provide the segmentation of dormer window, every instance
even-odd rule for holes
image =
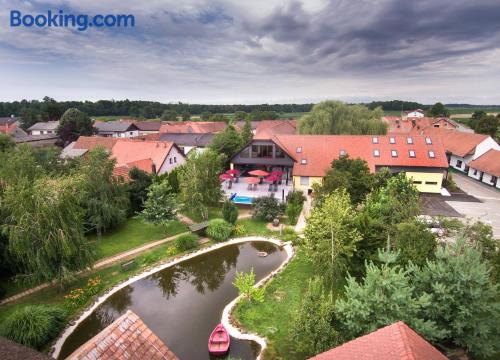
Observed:
[[[374,149],[373,152],[373,156],[376,157],[380,157],[380,153],[379,149]]]
[[[409,150],[409,157],[411,158],[415,158],[416,156],[416,154],[414,150]]]
[[[398,155],[397,150],[391,150],[391,156],[395,158],[399,156]]]
[[[395,144],[396,142],[396,141],[395,137],[391,136],[389,139],[390,144]]]
[[[379,142],[379,141],[378,137],[372,137],[372,143],[374,144],[378,144]]]
[[[296,153],[301,153],[302,151],[302,147],[297,147],[296,149]]]
[[[301,163],[302,165],[306,165],[307,163],[307,159],[301,159]]]
[[[435,154],[434,151],[430,150],[428,152],[429,158],[435,158]]]
[[[412,137],[407,137],[407,144],[413,144],[413,140]]]
[[[346,151],[342,149],[341,149],[339,153],[340,157],[342,157],[346,156]]]
[[[425,140],[425,141],[427,145],[431,145],[432,143],[432,139],[430,137],[426,137]]]

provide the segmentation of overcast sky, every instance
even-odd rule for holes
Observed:
[[[0,100],[40,99],[46,95],[62,100],[130,99],[154,100],[163,102],[218,103],[257,103],[314,102],[324,99],[336,99],[355,102],[361,101],[401,99],[432,103],[438,101],[450,103],[500,104],[500,0],[320,0],[288,1],[257,0],[247,1],[209,0],[134,0],[58,0],[30,1],[0,0]],[[134,14],[136,28],[120,29],[92,28],[82,32],[72,29],[50,28],[10,28],[9,23],[10,9],[32,14],[46,13],[49,9],[78,14]]]

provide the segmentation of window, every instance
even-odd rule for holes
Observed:
[[[252,145],[252,157],[265,158],[272,158],[273,146],[271,145]]]
[[[172,164],[172,158],[170,158],[169,161],[170,164]]]
[[[339,156],[342,157],[346,156],[346,151],[342,149],[339,151]]]
[[[413,181],[413,184],[422,184],[422,181]]]
[[[426,137],[425,140],[426,144],[431,145],[432,143],[432,139],[430,137]]]
[[[378,137],[372,137],[372,143],[374,144],[378,144],[379,142],[379,141]]]
[[[398,157],[397,150],[391,150],[391,156],[394,157]]]
[[[490,183],[492,184],[496,184],[497,178],[496,176],[491,176]]]
[[[389,139],[390,144],[395,144],[396,142],[395,137],[392,137],[392,135]]]
[[[428,152],[429,158],[435,158],[435,154],[434,151],[430,150]]]
[[[457,167],[461,168],[463,163],[462,162],[461,160],[457,160],[456,163],[456,167]]]
[[[240,156],[242,158],[249,158],[250,156],[250,147],[247,147],[241,151]]]
[[[284,158],[285,156],[285,154],[283,150],[277,146],[275,148],[275,157],[278,158]]]
[[[407,144],[413,144],[413,140],[412,137],[407,137]]]
[[[174,163],[177,163],[176,157],[174,155]]]
[[[303,176],[301,176],[300,179],[300,185],[307,186],[309,186],[309,177]]]
[[[302,147],[297,147],[296,149],[296,153],[301,153],[302,151]]]
[[[411,158],[415,158],[416,156],[416,154],[414,150],[409,150],[409,157]]]
[[[380,157],[380,151],[378,149],[374,149],[373,152],[373,156],[376,157]]]
[[[428,185],[437,185],[438,183],[434,181],[426,181],[425,184]]]
[[[303,165],[307,164],[307,159],[301,159],[301,164]]]
[[[131,136],[132,134],[133,136],[133,132],[129,132]]]
[[[478,172],[478,170],[476,169],[474,169],[473,175],[476,176]]]

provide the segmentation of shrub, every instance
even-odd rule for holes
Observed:
[[[301,239],[295,231],[291,228],[286,227],[283,231],[283,235],[281,237],[282,240],[286,242],[290,241],[294,245],[296,246],[301,244],[302,243]]]
[[[238,217],[238,209],[236,205],[231,201],[230,200],[226,200],[223,204],[222,209],[222,215],[223,217],[228,223],[235,224]]]
[[[245,300],[260,302],[260,303],[264,301],[264,287],[256,288],[254,287],[255,281],[255,273],[252,267],[249,273],[240,272],[236,272],[235,280],[234,280],[233,284],[238,290],[240,295],[242,295]]]
[[[253,208],[253,218],[267,221],[271,221],[275,218],[279,217],[283,212],[283,207],[279,204],[277,199],[273,197],[269,196],[262,197],[256,198],[253,201],[254,210]]]
[[[187,234],[179,236],[175,240],[175,246],[177,250],[182,251],[186,251],[196,247],[198,242],[198,236],[194,234]]]
[[[233,230],[233,235],[236,237],[241,237],[247,235],[247,231],[246,227],[242,224],[236,224]]]
[[[291,204],[302,205],[306,199],[302,191],[295,190],[289,192],[286,198],[287,202],[287,203]]]
[[[290,224],[295,226],[297,222],[299,217],[302,210],[302,204],[300,204],[288,203],[286,207],[285,213],[288,218]]]
[[[68,307],[73,308],[77,308],[85,304],[89,298],[99,293],[103,286],[102,282],[99,276],[95,276],[97,277],[88,279],[87,284],[85,288],[77,288],[70,291],[69,294],[64,297],[66,303]]]
[[[0,334],[16,342],[36,349],[40,349],[44,345],[56,336],[63,327],[66,314],[61,308],[44,305],[28,305],[16,311],[7,318],[0,329]]]
[[[210,220],[207,228],[206,233],[209,237],[218,242],[221,242],[226,240],[230,237],[234,227],[223,219],[214,219]]]

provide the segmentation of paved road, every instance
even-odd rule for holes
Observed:
[[[468,194],[482,201],[480,202],[471,202],[447,201],[448,204],[460,213],[469,218],[480,220],[492,226],[495,237],[500,238],[500,191],[485,184],[483,184],[463,174],[457,174],[453,173],[453,178],[458,187]]]

